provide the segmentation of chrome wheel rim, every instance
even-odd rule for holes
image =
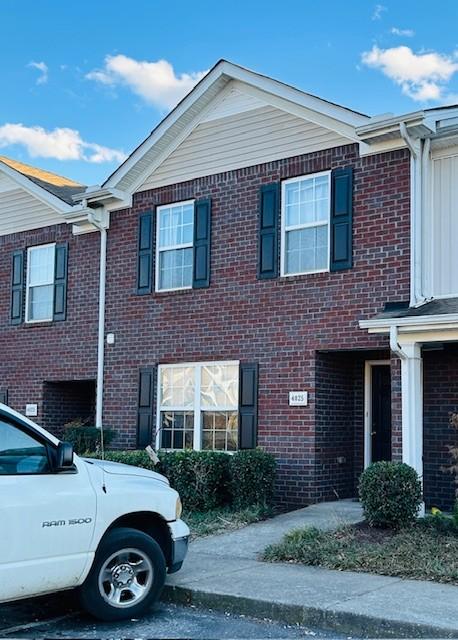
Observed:
[[[154,570],[150,559],[143,551],[133,548],[125,548],[111,555],[102,566],[99,575],[99,590],[102,597],[110,606],[118,608],[129,608],[141,602],[149,593],[153,580]]]

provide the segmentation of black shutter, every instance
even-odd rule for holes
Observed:
[[[194,248],[193,271],[193,288],[207,288],[210,284],[210,256],[211,234],[211,199],[203,199],[195,202],[194,209]]]
[[[7,405],[8,401],[8,394],[7,389],[1,388],[0,389],[0,403]]]
[[[140,215],[138,225],[138,247],[137,270],[137,293],[141,295],[151,293],[152,289],[153,275],[153,241],[154,217],[152,212],[148,212]]]
[[[138,407],[137,434],[137,446],[142,448],[152,443],[153,431],[152,427],[153,423],[153,406],[155,369],[151,367],[140,369],[139,378]]]
[[[279,199],[280,183],[272,183],[274,184],[263,185],[260,190],[259,232],[258,245],[258,279],[270,279],[278,277],[278,225]]]
[[[19,324],[23,322],[24,294],[24,271],[25,253],[23,250],[13,251],[12,258],[11,293],[11,324]]]
[[[256,447],[257,441],[257,421],[258,399],[258,367],[257,363],[241,363],[239,374],[239,449],[251,449]]]
[[[331,182],[331,236],[330,259],[330,270],[335,271],[352,268],[352,225],[353,203],[353,172],[352,168],[337,169],[332,171]]]
[[[68,243],[63,243],[55,245],[54,284],[53,321],[62,321],[66,319],[67,297],[67,278],[68,270],[67,266],[68,260]]]

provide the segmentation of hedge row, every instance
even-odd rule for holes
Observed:
[[[224,506],[231,506],[237,509],[258,505],[272,505],[273,499],[276,465],[274,457],[261,449],[239,451],[231,455],[221,452],[187,450],[171,452],[159,452],[159,463],[156,467],[144,450],[117,451],[105,451],[106,460],[132,465],[159,472],[167,477],[172,487],[178,491],[184,507],[191,511],[205,511]],[[100,454],[90,453],[87,457],[100,457]]]

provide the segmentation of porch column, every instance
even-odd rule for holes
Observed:
[[[407,343],[401,345],[402,350],[401,363],[402,407],[402,460],[416,470],[422,481],[423,479],[423,378],[421,348],[419,343]]]

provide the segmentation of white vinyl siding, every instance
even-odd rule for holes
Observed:
[[[55,244],[49,244],[29,248],[27,252],[27,279],[26,302],[26,321],[31,322],[48,321],[53,319],[54,287],[55,249]]]
[[[430,267],[431,271],[429,279],[431,290],[426,293],[435,297],[458,296],[458,153],[455,149],[455,155],[433,159],[432,166],[432,203],[430,231],[426,230],[427,236],[423,240],[425,248],[425,256],[430,255]],[[429,229],[426,224],[425,229]]]
[[[0,190],[0,236],[62,223],[64,218],[61,215],[38,199],[19,187],[14,189]]]
[[[238,447],[238,409],[239,363],[234,361],[167,365],[159,365],[158,377],[157,447],[178,450],[183,449],[233,451]]]
[[[281,275],[286,276],[329,271],[330,198],[330,172],[322,172],[282,181],[281,232]]]
[[[180,145],[163,161],[138,190],[150,189],[165,185],[177,183],[199,177],[276,160],[348,144],[352,142],[336,132],[308,121],[272,106],[265,106],[200,123]]]
[[[156,291],[167,291],[192,288],[193,253],[194,213],[194,200],[157,207],[157,239],[156,244],[157,248]]]

